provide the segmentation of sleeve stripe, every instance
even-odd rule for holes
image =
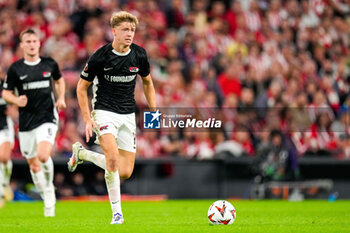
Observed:
[[[88,73],[87,73],[83,71],[82,70],[81,75],[87,78],[89,76]]]

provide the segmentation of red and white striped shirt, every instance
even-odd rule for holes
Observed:
[[[244,14],[244,16],[247,28],[252,31],[255,32],[260,30],[261,28],[261,17],[259,13],[258,12],[254,12],[246,11]]]

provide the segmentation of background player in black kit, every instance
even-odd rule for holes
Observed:
[[[20,46],[23,52],[23,58],[13,63],[8,70],[6,79],[4,84],[3,97],[7,102],[15,104],[19,107],[19,138],[21,153],[27,160],[30,168],[30,172],[34,183],[44,201],[44,215],[52,218],[55,214],[55,195],[53,183],[53,163],[50,157],[56,134],[58,121],[58,115],[56,107],[61,108],[66,108],[64,96],[65,92],[65,83],[62,77],[57,64],[52,58],[39,57],[40,42],[37,34],[31,29],[27,29],[20,34]],[[56,103],[51,84],[53,78],[58,96]],[[15,88],[18,92],[18,96],[14,94]]]
[[[104,155],[89,151],[83,148],[80,143],[75,143],[72,147],[73,153],[68,163],[68,168],[71,172],[75,170],[78,164],[85,160],[90,161],[94,163],[105,170],[105,178],[113,214],[111,224],[122,224],[124,220],[122,213],[120,199],[120,178],[125,179],[129,178],[133,171],[135,159],[136,144],[135,102],[134,97],[134,93],[137,75],[138,74],[142,77],[143,85],[143,89],[150,109],[154,110],[156,107],[156,99],[154,87],[150,74],[150,68],[145,50],[132,42],[138,22],[137,18],[128,12],[122,11],[112,15],[110,23],[114,37],[112,42],[100,48],[92,55],[81,74],[77,89],[77,94],[80,107],[86,126],[86,139],[88,142],[92,134],[92,129],[96,132],[103,151]],[[93,82],[93,97],[92,104],[93,110],[90,117],[90,112],[88,102],[87,89]]]
[[[12,120],[7,114],[7,104],[4,99],[0,96],[0,208],[5,204],[5,200],[8,201],[12,200],[13,196],[13,193],[10,187],[10,179],[12,172],[12,166],[11,155],[14,143],[14,129]],[[0,92],[2,92],[3,86],[3,81],[1,78],[0,83]],[[2,73],[0,69],[0,75],[3,79]]]

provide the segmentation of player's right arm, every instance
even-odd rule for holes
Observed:
[[[83,71],[81,72],[79,81],[78,82],[76,91],[77,93],[78,102],[82,113],[83,119],[85,123],[86,142],[88,142],[92,136],[93,134],[93,129],[97,127],[95,123],[91,118],[91,113],[89,107],[89,101],[87,92],[88,88],[89,87],[96,76],[98,72],[99,66],[99,64],[96,58],[97,57],[96,52],[89,60],[86,65]]]
[[[95,122],[91,119],[90,115],[90,111],[88,101],[88,97],[87,92],[88,88],[91,84],[92,83],[81,78],[78,83],[77,86],[77,91],[76,89],[78,101],[86,127],[85,129],[86,137],[86,141],[87,143],[92,136],[93,134],[93,128],[97,128]]]
[[[12,92],[14,91],[8,90],[3,90],[2,95],[3,98],[6,102],[17,105],[19,107],[25,107],[27,104],[28,100],[26,95],[23,95],[17,96]]]
[[[3,87],[2,96],[5,101],[9,103],[17,105],[19,107],[25,107],[27,104],[28,100],[26,95],[22,95],[18,96],[14,94],[14,90],[16,86],[16,80],[18,80],[18,76],[16,72],[14,71],[13,64],[9,69],[7,73]]]

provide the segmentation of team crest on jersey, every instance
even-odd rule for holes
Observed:
[[[88,65],[87,63],[84,69],[85,72],[88,71]]]
[[[139,68],[137,67],[130,67],[129,70],[131,72],[138,72],[139,70]]]
[[[105,125],[100,127],[100,131],[108,129],[108,125]]]
[[[51,76],[51,72],[48,71],[44,71],[43,73],[43,77],[47,78]]]

